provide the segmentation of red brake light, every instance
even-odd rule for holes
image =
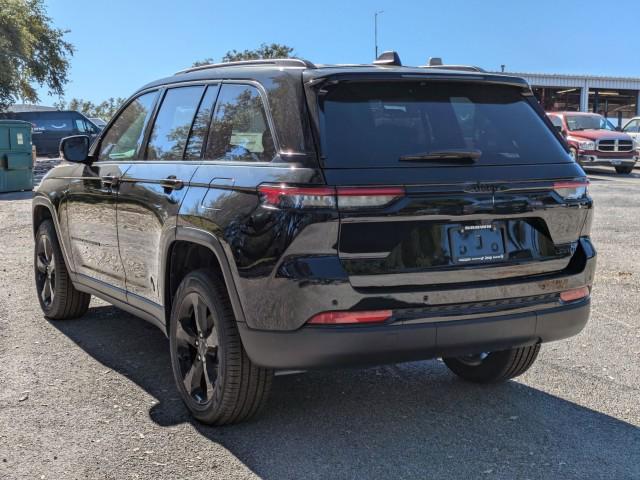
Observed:
[[[553,184],[553,188],[559,195],[565,199],[579,199],[584,197],[587,195],[589,182],[587,179],[582,181],[576,181],[556,182]]]
[[[566,302],[570,302],[574,301],[579,300],[586,297],[590,294],[590,289],[586,286],[578,288],[569,290],[560,293],[560,297],[561,301]]]
[[[333,208],[348,209],[384,206],[403,196],[406,191],[401,187],[331,187],[327,186],[309,187],[300,187],[283,185],[262,185],[258,187],[262,202],[268,206],[278,208]]]
[[[354,324],[378,323],[382,323],[392,317],[392,310],[381,310],[379,311],[361,311],[357,312],[343,311],[336,311],[319,313],[311,318],[307,324],[320,325]]]
[[[283,208],[335,208],[336,204],[335,189],[331,187],[294,187],[283,185],[262,185],[257,188],[264,204],[272,207]]]

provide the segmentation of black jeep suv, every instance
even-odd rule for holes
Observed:
[[[228,63],[193,68],[149,84],[134,94],[91,145],[87,136],[68,137],[60,143],[65,162],[51,171],[38,187],[33,203],[36,286],[42,309],[49,319],[67,319],[85,314],[92,294],[155,324],[168,335],[173,373],[183,401],[198,420],[218,425],[241,421],[255,414],[265,402],[274,372],[333,366],[398,362],[439,357],[458,376],[474,382],[502,381],[524,373],[536,359],[541,343],[577,335],[588,320],[596,254],[589,237],[593,210],[585,175],[521,78],[460,69],[402,67],[394,59],[371,65],[316,66],[304,60],[286,59]]]

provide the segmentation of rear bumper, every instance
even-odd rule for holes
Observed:
[[[365,364],[378,364],[417,360],[446,356],[454,356],[492,351],[562,339],[575,335],[583,329],[588,319],[591,301],[587,299],[547,310],[464,320],[393,324],[378,326],[306,326],[294,331],[281,332],[249,329],[243,322],[238,324],[242,340],[248,355],[254,363],[266,367],[278,369],[298,369]]]

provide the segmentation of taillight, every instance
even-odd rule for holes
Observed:
[[[582,299],[589,296],[590,292],[589,287],[586,286],[578,288],[569,290],[560,293],[560,298],[562,302],[570,302]]]
[[[320,313],[312,317],[307,323],[314,325],[327,325],[350,324],[359,324],[382,323],[392,317],[392,310],[380,310],[378,311],[357,311],[353,312],[349,311],[333,311]]]
[[[294,187],[283,185],[261,185],[258,188],[263,204],[271,207],[280,208],[336,208],[336,193],[334,187]]]
[[[404,188],[396,187],[299,187],[284,185],[262,185],[257,187],[264,205],[276,208],[325,208],[354,209],[386,206],[406,194]]]
[[[337,193],[338,205],[339,209],[348,209],[374,207],[378,207],[386,205],[405,195],[405,188],[397,187],[337,187]]]
[[[556,182],[553,184],[553,188],[559,195],[565,199],[578,199],[583,198],[587,196],[589,181],[585,180],[583,181],[576,181]]]

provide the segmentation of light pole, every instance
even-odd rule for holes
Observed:
[[[375,59],[379,58],[378,57],[378,51],[377,30],[377,21],[378,15],[384,13],[384,11],[376,11],[374,14],[374,34],[375,54]]]

